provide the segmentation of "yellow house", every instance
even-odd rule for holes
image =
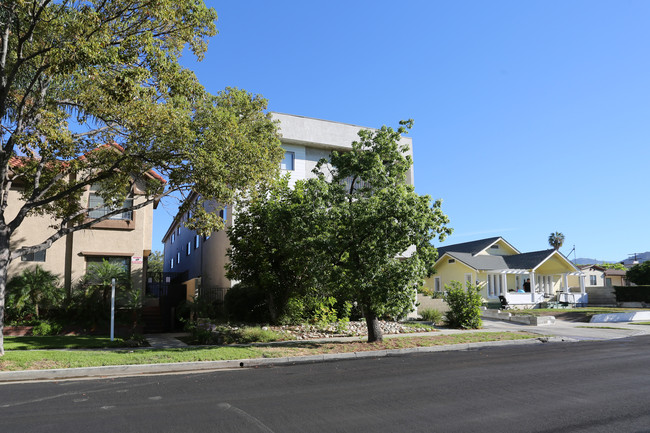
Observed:
[[[474,241],[450,245],[438,248],[439,257],[434,266],[435,274],[426,280],[425,286],[435,291],[441,292],[453,281],[475,284],[480,287],[482,296],[489,301],[498,301],[500,296],[504,297],[510,305],[517,305],[525,307],[533,307],[545,301],[561,301],[576,304],[587,304],[587,296],[584,287],[584,279],[580,278],[580,293],[572,293],[568,281],[569,275],[580,275],[580,271],[563,255],[558,251],[553,249],[522,253],[501,237],[493,237]]]

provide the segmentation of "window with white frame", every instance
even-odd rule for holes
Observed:
[[[437,292],[441,292],[441,277],[434,277],[434,291]]]
[[[189,256],[191,255],[191,248],[192,244],[193,243],[189,242],[188,241],[186,251],[186,255]]]
[[[590,275],[590,285],[595,286],[597,285],[597,276],[595,275]]]
[[[280,166],[281,170],[285,170],[292,171],[295,169],[295,152],[289,151],[284,151],[284,156],[281,162]]]
[[[117,205],[105,205],[104,199],[96,192],[98,187],[94,185],[91,188],[89,195],[88,208],[88,217],[93,219],[102,217],[118,209],[125,209],[124,211],[111,216],[107,219],[114,220],[133,220],[133,211],[130,209],[133,205],[133,198],[126,198],[121,206]]]
[[[197,235],[195,235],[195,249],[198,249],[200,245],[200,237],[197,233]]]
[[[170,259],[170,269],[173,269],[174,267],[174,259],[172,259],[174,258]]]
[[[181,258],[181,253],[179,252],[177,252],[177,255],[176,260],[177,264],[180,264]]]

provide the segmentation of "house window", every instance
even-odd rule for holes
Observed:
[[[612,279],[610,278],[606,278],[606,286],[608,287],[612,287]]]
[[[174,259],[172,259],[174,258],[170,259],[170,269],[173,269],[174,267]]]
[[[440,292],[441,290],[441,277],[434,277],[434,291],[436,292]]]
[[[180,264],[181,254],[180,252],[177,252],[177,255],[176,260],[177,264]]]
[[[489,248],[494,249],[499,249],[499,245],[497,244],[493,245]]]
[[[171,238],[171,243],[173,244],[175,241],[175,233],[172,233]]]
[[[89,195],[88,210],[88,217],[93,219],[100,218],[120,208],[119,207],[113,206],[105,206],[103,198],[93,191],[92,187]],[[111,216],[107,219],[114,220],[133,220],[133,211],[129,209]],[[127,209],[133,207],[133,198],[126,198],[121,207],[122,208]]]
[[[181,232],[180,224],[177,228],[176,233],[177,231],[177,235],[180,235],[180,230]]]
[[[46,250],[42,250],[34,253],[29,253],[22,256],[21,257],[21,261],[36,262],[45,262],[46,256]]]
[[[109,263],[115,265],[119,265],[123,268],[125,272],[130,273],[131,257],[125,256],[86,256],[86,271],[91,266],[100,265],[105,261]]]
[[[190,242],[188,242],[187,245],[186,255],[189,256],[191,255],[191,247],[192,243]]]
[[[597,276],[595,275],[590,275],[590,285],[595,286],[597,285]]]
[[[286,170],[293,171],[294,169],[295,152],[287,151],[285,151],[284,156],[281,162],[280,167],[282,170]]]
[[[220,218],[221,218],[225,221],[223,222],[227,221],[227,206],[223,208],[219,213]]]
[[[450,259],[449,258],[448,263],[451,264],[455,263],[455,259]]]
[[[198,249],[200,245],[200,237],[197,233],[197,235],[195,235],[195,249]]]

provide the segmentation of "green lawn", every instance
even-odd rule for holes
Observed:
[[[393,338],[386,338],[380,343],[368,343],[361,340],[350,342],[289,342],[277,344],[242,346],[189,347],[170,349],[131,349],[106,351],[98,350],[8,350],[0,360],[0,371],[14,371],[19,370],[65,368],[164,363],[247,359],[357,352],[364,351],[419,347],[477,342],[528,339],[539,338],[539,335],[522,332],[469,332],[459,334],[421,337],[416,335]],[[46,337],[33,337],[40,339]]]
[[[6,351],[23,350],[56,349],[90,349],[113,348],[127,347],[123,339],[116,338],[111,342],[109,337],[93,336],[26,336],[16,337],[8,336],[4,338],[4,347]]]

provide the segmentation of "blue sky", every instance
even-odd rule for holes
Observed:
[[[632,253],[650,250],[650,199],[647,188],[650,183],[650,1],[400,1],[248,1],[206,2],[217,10],[219,34],[211,40],[204,62],[196,63],[188,56],[183,61],[212,94],[230,85],[266,96],[270,110],[372,127],[396,126],[400,119],[412,118],[416,192],[441,199],[454,231],[445,244],[501,235],[522,252],[548,248],[548,234],[558,230],[567,237],[562,251],[567,255],[575,244],[577,256],[620,261]],[[161,249],[160,241],[173,217],[173,203],[166,203],[155,212],[153,249]]]

